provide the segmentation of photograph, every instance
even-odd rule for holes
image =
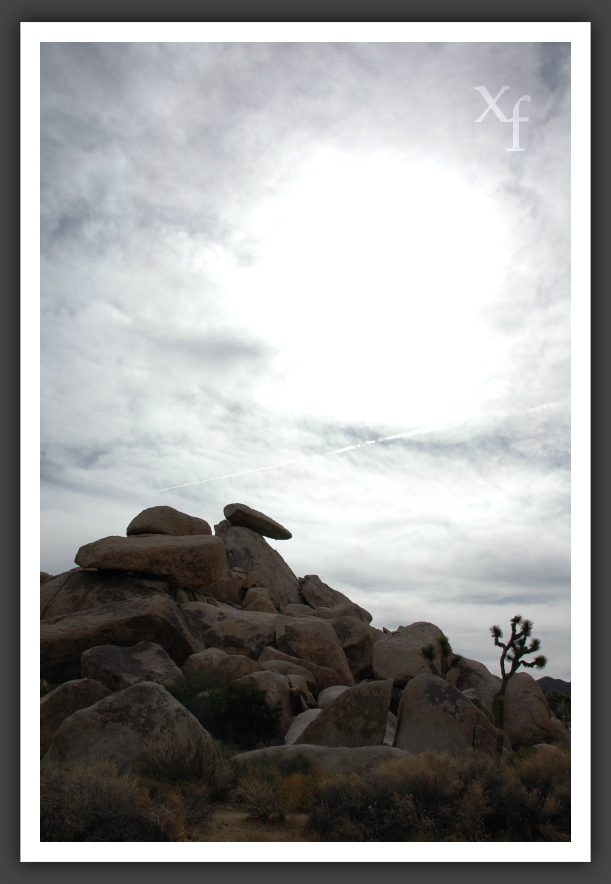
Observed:
[[[40,677],[31,665],[28,698],[40,682],[40,827],[21,846],[35,861],[138,861],[126,842],[156,841],[171,861],[266,861],[270,841],[289,860],[289,842],[317,842],[309,862],[372,857],[392,862],[493,859],[498,841],[519,842],[533,861],[588,861],[587,819],[571,819],[571,682],[575,674],[580,764],[586,751],[588,682],[572,641],[571,587],[587,610],[587,490],[575,478],[587,475],[587,425],[576,443],[577,409],[587,402],[587,337],[574,324],[587,313],[587,171],[580,181],[575,123],[575,83],[587,87],[588,23],[504,23],[511,31],[483,23],[301,23],[97,23],[22,23],[22,43],[32,59],[31,152],[41,171],[24,198],[40,241],[21,261],[32,264],[26,320],[32,317],[33,424],[41,477],[33,492],[40,509]],[[113,849],[64,848],[49,842],[124,842]],[[235,842],[250,842],[244,857],[226,853]]]

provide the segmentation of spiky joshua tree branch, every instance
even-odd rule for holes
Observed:
[[[421,648],[421,654],[429,663],[433,672],[444,679],[449,670],[461,662],[462,657],[453,653],[449,640],[444,634],[436,638],[436,644],[431,643]],[[439,655],[438,667],[436,661],[437,652]]]
[[[493,704],[496,725],[499,730],[497,742],[497,755],[502,755],[504,739],[503,731],[506,719],[507,703],[505,696],[508,682],[520,666],[531,668],[535,667],[541,669],[547,664],[547,658],[543,655],[537,655],[533,660],[529,661],[523,659],[526,655],[537,652],[540,648],[540,642],[538,638],[531,638],[533,622],[516,614],[511,620],[511,635],[506,643],[502,642],[503,632],[497,624],[490,627],[490,632],[496,646],[502,648],[500,663],[502,681],[499,693],[494,697]]]
[[[526,661],[522,657],[540,650],[540,639],[531,637],[533,622],[516,615],[511,620],[511,635],[506,643],[502,642],[503,633],[498,625],[490,626],[490,632],[496,646],[503,648],[500,659],[500,664],[502,679],[502,684],[499,693],[501,697],[505,695],[508,682],[520,666],[531,668],[535,667],[541,669],[547,664],[547,658],[543,655],[538,655],[531,661]],[[530,643],[526,643],[530,637]],[[509,662],[509,669],[506,668]]]

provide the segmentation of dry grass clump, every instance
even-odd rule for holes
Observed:
[[[304,753],[297,753],[287,757],[282,752],[272,752],[265,757],[254,759],[241,765],[238,775],[238,785],[234,794],[236,800],[249,811],[249,816],[264,821],[284,820],[287,813],[297,813],[309,811],[319,784],[330,779],[314,761]]]
[[[147,789],[136,776],[119,772],[115,764],[105,759],[85,763],[47,766],[41,773],[41,841],[175,841],[180,833],[181,823],[179,803],[166,797],[162,802],[152,800]]]
[[[318,787],[310,814],[309,829],[327,841],[561,841],[570,839],[570,800],[569,757],[563,753],[543,754],[527,753],[509,765],[489,756],[456,757],[434,752],[425,752],[382,764],[363,774],[345,775]]]

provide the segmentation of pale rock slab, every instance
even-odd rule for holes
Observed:
[[[332,608],[344,604],[348,604],[354,607],[354,603],[344,594],[332,588],[321,581],[318,575],[307,575],[299,580],[302,596],[306,603],[316,610],[323,607]],[[371,622],[373,616],[364,609],[357,605],[359,611],[366,622]]]
[[[348,747],[332,747],[297,743],[289,745],[277,746],[251,751],[234,756],[232,760],[238,763],[247,763],[255,760],[264,759],[269,756],[273,758],[278,755],[290,758],[296,755],[306,755],[325,770],[338,773],[354,772],[359,773],[372,768],[377,764],[405,757],[408,753],[397,748],[383,745],[376,746]]]
[[[320,708],[313,708],[302,712],[295,717],[288,730],[285,735],[284,741],[285,745],[292,745],[302,733],[305,729],[322,711]]]

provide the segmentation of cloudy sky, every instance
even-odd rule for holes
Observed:
[[[445,630],[455,651],[498,670],[498,657],[487,628],[518,613],[534,620],[551,676],[570,680],[570,45],[566,43],[186,43],[56,42],[41,45],[41,403],[42,409],[41,568],[55,574],[73,567],[79,545],[120,533],[141,509],[162,503],[218,523],[226,503],[243,502],[272,516],[294,533],[292,541],[271,541],[298,577],[313,573],[372,612],[374,625],[392,628],[425,619]]]

